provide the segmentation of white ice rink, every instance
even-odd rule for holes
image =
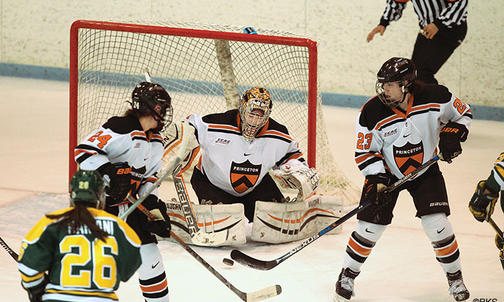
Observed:
[[[0,77],[0,130],[2,128],[0,154],[0,236],[15,250],[19,249],[21,239],[44,213],[67,206],[68,140],[68,83]],[[440,162],[447,184],[452,214],[449,218],[453,226],[460,248],[464,280],[471,294],[469,301],[504,301],[504,272],[498,259],[498,252],[493,242],[495,234],[489,224],[475,221],[467,208],[468,201],[474,190],[477,180],[486,178],[497,155],[504,150],[504,123],[475,120],[470,130],[469,138],[463,145],[463,153],[450,165]],[[415,210],[407,192],[402,192],[395,210],[395,218],[373,250],[355,284],[356,295],[351,301],[393,301],[453,301],[448,295],[447,281],[418,219],[414,217]],[[348,237],[357,222],[354,218],[345,223],[341,235],[324,236],[270,271],[259,271],[236,264],[231,268],[223,266],[221,259],[229,256],[230,248],[194,248],[197,252],[241,291],[254,291],[270,285],[279,284],[284,288],[282,294],[266,301],[311,302],[332,302],[334,285],[340,270]],[[240,299],[179,246],[175,243],[164,241],[160,243],[167,273],[171,302],[214,301],[240,301]],[[334,155],[342,171],[360,188],[363,179],[353,161],[355,109],[325,107],[326,127]],[[20,278],[15,261],[2,249],[0,253],[0,277],[1,301],[28,301],[27,296],[20,284]],[[256,258],[270,260],[282,255],[303,242],[299,241],[288,244],[273,245],[251,244],[243,246],[241,250]],[[118,292],[121,301],[143,301],[136,276],[127,283],[121,285]],[[504,228],[504,216],[497,205],[493,218],[500,227]]]

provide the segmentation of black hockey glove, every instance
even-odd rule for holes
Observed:
[[[439,144],[440,154],[440,159],[449,163],[451,163],[453,159],[462,153],[461,142],[464,142],[467,138],[468,133],[468,129],[463,125],[453,122],[449,122],[446,126],[441,129],[440,134]]]
[[[144,206],[152,212],[157,218],[156,220],[149,220],[146,227],[148,231],[162,237],[166,238],[170,237],[171,226],[170,219],[167,213],[166,205],[163,201],[159,199],[154,195],[149,195],[144,202]]]
[[[389,175],[385,173],[380,173],[376,175],[368,175],[365,180],[363,189],[364,199],[366,201],[371,201],[374,205],[379,205],[387,203],[390,199],[390,194],[383,191],[391,184],[391,179]]]
[[[482,180],[478,182],[478,183],[474,194],[469,202],[469,210],[473,215],[475,219],[481,222],[485,221],[489,221],[494,209],[499,193],[494,191],[486,185],[486,181]]]
[[[131,188],[131,167],[126,163],[117,163],[113,164],[107,163],[102,165],[98,170],[103,177],[105,182],[107,195],[112,199],[112,204],[118,203],[123,201],[126,197]]]
[[[42,282],[34,287],[26,288],[22,283],[22,287],[27,291],[29,300],[31,302],[40,302],[42,301],[42,297],[45,292],[45,288],[49,281],[47,274],[44,274]]]

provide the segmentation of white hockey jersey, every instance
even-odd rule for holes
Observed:
[[[454,122],[464,125],[468,130],[472,119],[470,107],[462,102],[445,87],[440,85],[426,85],[421,92],[410,97],[406,113],[396,108],[391,108],[383,104],[376,95],[364,104],[357,118],[356,129],[355,161],[364,176],[385,173],[386,167],[398,178],[402,178],[437,154],[437,146],[441,128],[449,122]]]
[[[127,116],[110,118],[103,126],[86,137],[75,149],[74,153],[75,159],[81,169],[88,170],[93,170],[97,169],[106,163],[127,163],[132,169],[132,182],[136,182],[139,195],[148,189],[157,179],[157,174],[160,169],[162,164],[161,159],[164,151],[163,144],[163,138],[158,133],[144,132],[138,120],[135,116],[129,115]],[[157,195],[157,189],[152,194]]]
[[[293,161],[305,164],[298,142],[289,136],[287,128],[270,118],[256,136],[252,142],[247,142],[240,133],[240,119],[238,110],[231,110],[223,113],[212,114],[202,117],[195,114],[189,116],[187,120],[196,130],[195,134],[199,143],[201,155],[200,160],[196,167],[207,176],[211,183],[233,196],[242,196],[252,191],[261,181],[271,168]]]

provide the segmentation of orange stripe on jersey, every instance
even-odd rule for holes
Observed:
[[[453,253],[458,249],[458,245],[456,239],[454,242],[447,247],[436,249],[435,250],[435,255],[439,257],[451,255]]]
[[[262,132],[257,137],[264,135],[275,135],[280,136],[286,138],[290,140],[293,140],[290,136],[278,131],[274,130],[268,130],[263,133]]]
[[[181,132],[180,130],[181,136],[178,141],[169,147],[163,154],[163,158],[177,146],[181,143],[184,138],[184,123],[181,123]]]
[[[366,248],[357,243],[351,236],[348,243],[348,244],[354,251],[363,256],[368,256],[371,252],[372,249],[370,248]]]
[[[367,153],[362,155],[361,155],[355,158],[356,163],[358,164],[366,160],[370,157],[374,157],[383,158],[383,155],[374,153]]]
[[[76,157],[82,153],[85,153],[93,155],[97,154],[96,152],[92,152],[80,149],[78,149],[74,151],[74,157]]]
[[[395,115],[394,115],[384,120],[376,125],[374,129],[376,130],[380,128],[382,125],[397,119],[405,118],[404,117],[397,114]],[[394,109],[396,108],[391,108]]]
[[[199,153],[200,147],[198,146],[192,154],[190,159],[186,165],[177,175],[178,176],[179,176],[184,173],[191,167],[192,163],[195,159],[198,153]]]
[[[230,130],[239,132],[240,131],[238,127],[227,125],[209,124],[207,128],[218,129]]]
[[[137,131],[135,131],[130,134],[131,137],[138,136],[139,136],[147,138],[145,133],[143,132]]]
[[[296,159],[301,157],[304,155],[301,153],[297,153],[295,154],[294,154],[285,160],[284,159],[284,163],[285,163],[292,159]]]
[[[264,135],[265,132],[268,131],[269,123],[269,118],[268,120],[262,128],[260,132],[257,135],[256,133],[256,137],[258,137],[262,135]]]
[[[440,104],[430,104],[426,105],[419,106],[412,108],[411,112],[412,112],[425,109],[432,108],[440,108]]]
[[[166,287],[167,289],[167,282],[166,278],[160,283],[155,285],[147,286],[140,285],[142,292],[148,293],[157,292],[164,290]]]
[[[154,183],[159,179],[154,177],[150,177],[148,178],[143,181],[144,183],[147,182]]]
[[[150,139],[158,139],[162,141],[163,139],[163,137],[161,135],[157,134],[151,134],[150,137]]]

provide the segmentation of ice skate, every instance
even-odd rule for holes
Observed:
[[[452,295],[456,301],[464,301],[468,299],[470,295],[470,294],[465,285],[463,281],[462,275],[460,270],[454,273],[447,273],[447,277],[449,285],[449,291],[450,295]]]
[[[341,272],[336,283],[336,293],[334,297],[334,302],[338,302],[349,301],[354,294],[354,280],[359,274],[359,272],[355,272],[348,268],[344,268]]]

